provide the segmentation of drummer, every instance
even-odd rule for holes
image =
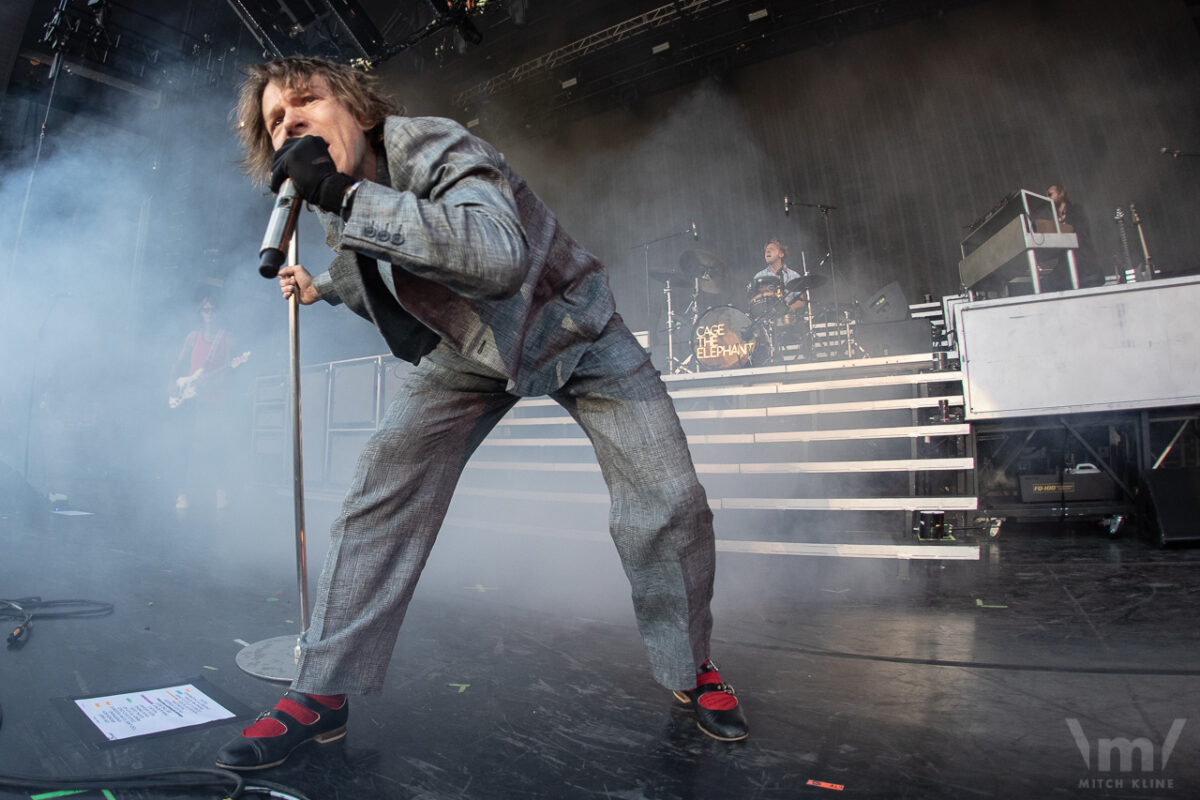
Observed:
[[[752,292],[751,305],[765,291],[777,292],[782,296],[787,308],[785,314],[791,314],[803,311],[806,304],[804,292],[785,292],[782,287],[802,276],[784,264],[789,249],[777,238],[771,238],[765,244],[764,251],[765,267],[753,276],[751,283]],[[775,281],[760,281],[765,278],[775,278]]]

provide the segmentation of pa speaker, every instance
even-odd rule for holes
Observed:
[[[910,315],[906,297],[898,282],[892,282],[880,290],[862,305],[859,322],[871,323],[906,321]]]
[[[1160,544],[1165,545],[1180,542],[1200,542],[1200,469],[1193,468],[1147,470],[1142,476],[1143,494],[1140,508],[1145,518],[1142,529]]]
[[[870,358],[919,353],[932,353],[932,335],[930,323],[926,319],[919,318],[908,320],[870,324],[859,324],[854,327],[854,340]]]

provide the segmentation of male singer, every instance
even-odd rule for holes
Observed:
[[[248,173],[277,190],[290,178],[301,198],[318,207],[335,257],[327,273],[314,277],[300,265],[279,272],[284,297],[296,294],[301,303],[344,303],[376,326],[394,354],[416,365],[365,448],[332,533],[311,623],[302,643],[298,676],[281,701],[217,754],[219,767],[254,770],[282,763],[300,743],[333,741],[345,734],[348,694],[379,694],[404,614],[470,453],[520,397],[548,394],[560,403],[589,435],[611,494],[611,533],[632,587],[634,610],[656,680],[696,713],[700,730],[720,740],[744,740],[749,730],[737,698],[708,658],[715,551],[711,511],[697,478],[674,407],[650,361],[616,312],[603,266],[564,231],[548,208],[493,148],[451,120],[401,116],[364,73],[318,59],[289,58],[250,68],[238,102],[239,129]]]

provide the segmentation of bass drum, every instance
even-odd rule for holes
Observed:
[[[692,341],[693,353],[698,363],[706,370],[725,369],[750,366],[754,361],[758,328],[750,316],[733,306],[717,306],[709,309],[698,319],[693,329]]]

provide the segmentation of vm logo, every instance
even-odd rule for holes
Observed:
[[[1109,739],[1104,737],[1096,741],[1096,770],[1103,772],[1112,771],[1112,757],[1114,752],[1119,753],[1119,772],[1129,772],[1133,770],[1135,753],[1140,756],[1140,771],[1145,772],[1154,771],[1154,745],[1148,738],[1142,737],[1131,740],[1124,737]],[[1173,722],[1162,745],[1160,768],[1165,769],[1183,730],[1186,720],[1177,718]],[[1092,768],[1091,745],[1077,719],[1067,718],[1066,723],[1070,731],[1087,767]]]

